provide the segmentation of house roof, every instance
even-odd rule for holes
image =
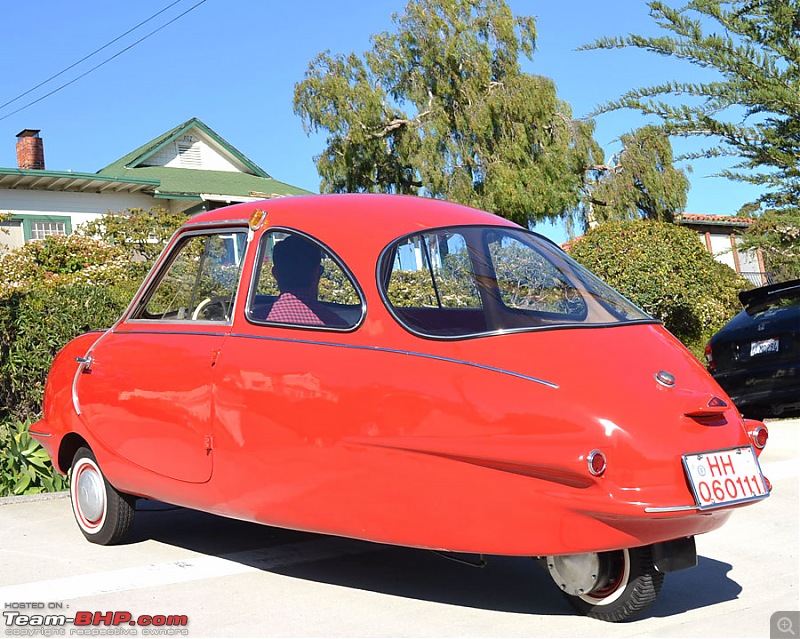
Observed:
[[[731,216],[687,213],[682,213],[677,216],[678,223],[685,225],[699,224],[700,225],[712,225],[729,226],[746,228],[753,224],[755,220],[751,218],[747,218]]]
[[[124,178],[111,175],[100,175],[93,173],[81,173],[69,171],[57,171],[11,168],[0,168],[0,188],[9,189],[31,189],[64,192],[125,192],[130,193],[146,191],[150,191],[159,186],[159,181],[142,176]]]
[[[167,132],[148,142],[107,166],[99,170],[97,174],[118,174],[122,171],[143,167],[146,161],[163,148],[193,129],[199,130],[216,149],[242,165],[246,171],[260,177],[271,178],[268,174],[197,118],[192,118]]]
[[[182,198],[197,199],[216,199],[225,200],[224,196],[264,199],[281,196],[309,194],[309,191],[292,186],[269,177],[261,177],[243,173],[153,166],[126,171],[126,175],[133,173],[137,176],[150,179],[158,184],[154,194],[156,198],[178,199]],[[215,198],[203,197],[207,195],[216,195],[221,197]]]
[[[192,118],[138,148],[98,171],[97,175],[113,175],[128,179],[138,178],[158,182],[158,187],[154,191],[154,197],[172,199],[215,199],[224,201],[228,195],[234,198],[266,198],[311,193],[306,190],[276,180],[197,118]],[[177,143],[187,135],[196,136],[217,156],[228,165],[230,170],[218,170],[170,165],[160,156],[173,153]]]

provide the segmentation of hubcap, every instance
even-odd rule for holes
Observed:
[[[598,553],[584,553],[572,555],[548,556],[546,560],[548,570],[555,583],[565,592],[570,595],[579,596],[592,591],[598,584],[600,573],[600,559]]]
[[[82,468],[77,480],[77,487],[76,491],[79,511],[88,523],[96,523],[102,518],[105,507],[105,492],[102,478],[97,470],[92,467],[87,465]]]

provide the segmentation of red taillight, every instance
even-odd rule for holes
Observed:
[[[709,371],[714,371],[715,367],[711,345],[710,343],[705,346],[704,354],[707,361],[707,367]]]
[[[749,419],[745,419],[745,428],[750,439],[753,444],[759,451],[763,449],[768,441],[769,435],[767,427],[760,421]]]
[[[752,434],[752,439],[755,446],[759,449],[763,449],[768,441],[768,429],[764,426],[758,426]]]
[[[587,460],[589,471],[592,475],[597,476],[601,475],[606,470],[606,457],[600,450],[592,450],[587,457]]]

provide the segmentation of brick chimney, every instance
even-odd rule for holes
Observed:
[[[39,136],[40,130],[26,129],[17,134],[17,143],[16,147],[18,168],[23,169],[45,170],[43,141]]]

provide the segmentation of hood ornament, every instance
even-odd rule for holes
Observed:
[[[661,370],[654,376],[656,381],[662,385],[670,388],[674,386],[675,382],[675,376],[671,373],[667,371]]]

